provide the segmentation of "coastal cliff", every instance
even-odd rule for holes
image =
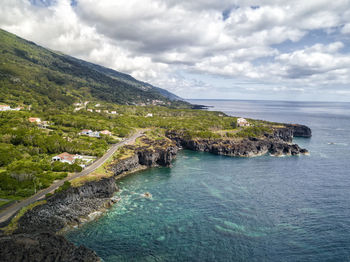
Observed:
[[[142,146],[136,146],[130,145],[125,147],[132,152],[130,156],[125,158],[119,159],[110,165],[110,169],[116,177],[117,176],[126,172],[130,172],[140,168],[141,167],[148,167],[161,166],[170,167],[171,163],[176,157],[178,150],[178,148],[175,143],[169,140],[165,139],[158,141],[154,141],[147,138],[141,138]]]
[[[55,194],[48,198],[46,204],[40,205],[25,213],[18,222],[18,227],[15,233],[26,233],[49,232],[57,232],[63,229],[67,226],[73,226],[78,225],[84,221],[91,213],[108,208],[112,203],[111,198],[118,189],[115,182],[114,178],[107,178],[96,181],[88,182],[79,187],[71,187],[65,190]]]
[[[71,243],[62,236],[55,234],[68,226],[74,226],[93,218],[101,213],[99,211],[109,208],[113,202],[111,198],[118,189],[115,182],[114,178],[106,178],[98,181],[88,182],[79,187],[71,187],[66,190],[57,193],[48,198],[45,204],[39,205],[28,211],[19,219],[17,228],[13,234],[9,235],[0,235],[0,254],[3,261],[19,262],[28,261],[86,261],[90,262],[101,261],[94,251],[90,250],[83,246],[78,247]]]
[[[311,137],[311,131],[307,126],[293,125],[280,128],[275,128],[272,133],[265,133],[260,137],[254,137],[230,139],[209,139],[191,138],[181,131],[169,131],[165,134],[168,138],[176,142],[177,146],[196,151],[208,152],[219,155],[224,155],[242,157],[248,157],[257,156],[269,153],[274,156],[306,154],[308,151],[299,147],[297,144],[292,144],[292,138],[296,136]]]

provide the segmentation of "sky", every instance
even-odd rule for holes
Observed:
[[[350,101],[350,0],[219,0],[39,0],[1,0],[0,17],[0,28],[8,31],[48,48],[55,50],[132,75],[138,79],[168,90],[183,98],[288,100],[311,101]]]

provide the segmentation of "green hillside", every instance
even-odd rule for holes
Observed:
[[[129,104],[152,103],[153,100],[158,100],[165,104],[179,104],[186,105],[178,97],[165,90],[153,86],[135,79],[129,75],[125,74],[46,49],[0,29],[0,102],[12,105],[31,105],[35,109],[44,109],[47,107],[53,106],[60,109],[71,105],[75,102],[84,101],[102,101],[120,104]]]

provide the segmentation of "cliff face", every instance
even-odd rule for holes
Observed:
[[[18,224],[18,228],[15,233],[26,233],[49,232],[58,232],[68,225],[75,225],[82,222],[81,218],[87,217],[91,213],[108,207],[112,204],[110,199],[117,190],[117,187],[114,178],[107,178],[97,181],[89,182],[79,187],[72,187],[66,190],[56,194],[47,199],[47,203],[43,205],[40,205],[25,213],[20,219]]]
[[[286,124],[285,126],[290,129],[292,130],[294,137],[301,137],[310,138],[312,136],[312,132],[310,128],[304,125],[292,124]]]
[[[134,154],[126,159],[120,160],[113,164],[110,168],[116,176],[126,172],[134,170],[141,166],[151,167],[154,166],[170,166],[172,161],[175,159],[178,151],[178,147],[173,143],[172,144],[168,144],[160,146],[161,145],[153,145],[153,149],[147,146],[139,147],[130,147],[134,150]]]
[[[0,236],[0,249],[1,261],[21,262],[44,261],[79,261],[94,262],[101,261],[96,253],[82,246],[77,247],[73,244],[66,240],[63,236],[59,236],[52,233],[36,233],[34,234],[19,234],[8,236]]]
[[[296,144],[291,143],[294,136],[298,136],[302,135],[305,137],[312,134],[310,129],[304,126],[297,126],[297,125],[290,127],[274,129],[273,134],[266,133],[263,137],[259,138],[231,139],[192,139],[187,137],[180,131],[170,131],[165,135],[170,139],[176,142],[177,146],[196,151],[210,152],[215,154],[222,155],[246,157],[262,155],[268,153],[278,156],[283,155],[293,155],[304,154],[308,152],[306,149],[302,149]]]

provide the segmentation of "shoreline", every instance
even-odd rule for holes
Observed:
[[[99,218],[104,215],[106,211],[119,201],[113,198],[115,193],[119,190],[116,182],[121,179],[129,175],[139,171],[143,171],[151,167],[160,166],[171,167],[171,162],[175,159],[179,149],[188,149],[193,151],[206,152],[219,155],[224,155],[236,157],[254,157],[264,155],[272,152],[276,152],[277,156],[286,155],[297,155],[309,153],[306,149],[302,149],[295,144],[292,144],[293,133],[290,128],[286,128],[283,132],[279,130],[271,136],[267,136],[262,139],[243,139],[240,143],[222,140],[215,141],[206,139],[198,140],[189,140],[176,133],[169,132],[166,136],[169,141],[165,142],[145,140],[150,144],[137,147],[128,145],[128,147],[134,148],[133,154],[126,158],[118,160],[110,165],[110,169],[113,173],[112,177],[102,178],[96,181],[91,181],[77,187],[71,187],[64,191],[55,194],[47,198],[47,203],[35,207],[27,212],[19,219],[17,228],[12,235],[5,237],[15,239],[17,235],[32,236],[38,235],[38,228],[40,228],[39,233],[49,233],[63,237],[66,242],[70,243],[63,235],[67,232]],[[304,135],[299,129],[298,135]],[[92,261],[100,261],[95,253],[97,259]],[[0,242],[2,242],[2,238],[0,235]],[[77,249],[84,247],[74,247]]]

